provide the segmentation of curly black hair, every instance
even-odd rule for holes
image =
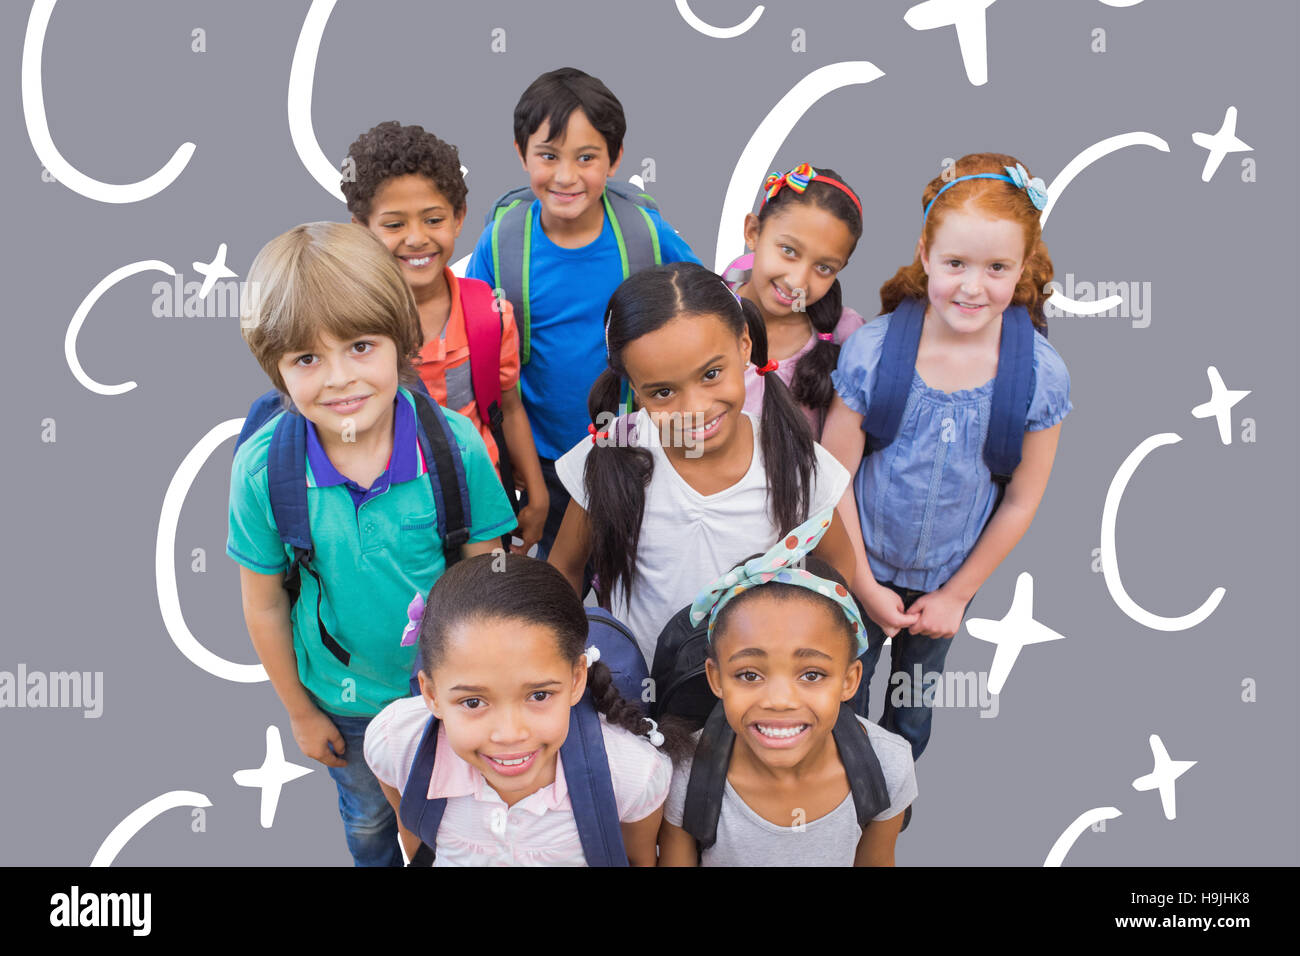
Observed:
[[[341,186],[350,214],[362,223],[368,223],[375,194],[386,180],[405,175],[416,174],[426,176],[452,205],[454,213],[461,214],[466,208],[467,187],[462,176],[457,148],[417,125],[404,126],[395,121],[385,121],[362,134],[352,143],[342,169],[343,179]]]

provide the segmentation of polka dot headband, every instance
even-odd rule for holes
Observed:
[[[728,602],[747,589],[771,583],[789,584],[805,588],[836,602],[850,623],[860,655],[867,649],[867,633],[856,603],[850,593],[843,585],[815,576],[801,567],[802,558],[816,546],[830,524],[834,509],[827,508],[792,531],[763,555],[752,559],[720,577],[694,600],[689,617],[693,625],[698,625],[708,616],[708,635],[711,642],[717,617]]]

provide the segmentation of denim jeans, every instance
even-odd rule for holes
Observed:
[[[346,766],[327,768],[338,789],[340,814],[344,824],[347,845],[357,867],[404,866],[399,844],[396,815],[364,758],[363,749],[365,731],[372,718],[328,714],[344,739]]]
[[[902,736],[911,744],[914,760],[919,759],[930,738],[934,708],[924,702],[924,695],[935,682],[941,679],[945,660],[952,640],[912,634],[904,628],[892,638],[890,677],[886,688],[884,705],[878,725]],[[886,638],[882,629],[862,611],[868,635],[868,648],[862,656],[863,672],[859,689],[850,703],[856,713],[864,718],[868,716],[870,681]],[[901,596],[905,609],[926,592],[898,587],[891,583],[879,582]],[[923,676],[923,686],[915,689],[912,685],[918,665]]]

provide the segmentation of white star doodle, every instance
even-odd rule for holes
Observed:
[[[266,756],[261,768],[236,771],[232,776],[238,786],[261,788],[260,823],[263,828],[271,828],[282,786],[286,783],[312,772],[311,768],[302,767],[284,760],[280,733],[276,725],[268,725],[266,732]]]
[[[1153,772],[1135,779],[1132,783],[1134,789],[1140,791],[1159,789],[1163,812],[1167,821],[1176,819],[1175,800],[1175,780],[1190,768],[1196,765],[1197,761],[1172,761],[1158,734],[1151,734],[1149,740],[1154,758]]]
[[[966,623],[967,631],[975,638],[995,644],[996,649],[988,680],[988,689],[991,694],[999,694],[1022,648],[1030,644],[1065,639],[1065,635],[1060,634],[1033,619],[1033,580],[1030,572],[1022,572],[1018,577],[1011,607],[1001,620],[971,618]]]
[[[956,27],[961,54],[968,79],[975,86],[985,85],[988,79],[987,71],[986,10],[997,0],[926,0],[909,8],[904,16],[905,22],[915,30],[927,30],[951,25]]]
[[[204,277],[200,292],[200,298],[206,298],[217,280],[223,278],[234,278],[239,275],[228,268],[225,263],[227,247],[226,243],[220,243],[215,257],[210,263],[192,262],[192,267]]]
[[[1226,388],[1225,384],[1216,367],[1210,365],[1206,370],[1211,384],[1212,392],[1210,400],[1193,408],[1191,414],[1198,419],[1202,419],[1214,416],[1217,421],[1221,441],[1225,446],[1231,444],[1231,408],[1245,397],[1251,394],[1251,390],[1231,390]]]
[[[1231,106],[1226,109],[1224,120],[1218,132],[1212,135],[1198,131],[1192,134],[1193,143],[1209,151],[1201,178],[1204,183],[1210,181],[1227,153],[1232,152],[1253,151],[1251,147],[1236,136],[1237,109]]]

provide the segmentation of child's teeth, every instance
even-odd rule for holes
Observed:
[[[416,267],[427,265],[431,260],[431,256],[424,256],[426,257],[408,259],[408,263]]]
[[[789,727],[783,728],[767,727],[763,725],[758,725],[758,730],[765,736],[777,738],[789,738],[797,735],[805,729],[806,725],[801,725],[797,727]]]
[[[507,760],[497,760],[497,762],[504,766],[516,766],[524,763],[527,758],[519,758]]]

